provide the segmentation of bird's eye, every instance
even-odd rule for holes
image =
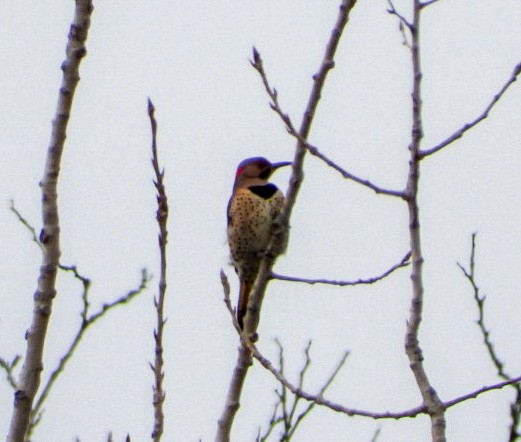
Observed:
[[[265,180],[269,178],[270,174],[270,170],[268,169],[263,169],[265,170],[260,169],[263,170],[259,173],[259,177],[262,179],[266,179]]]

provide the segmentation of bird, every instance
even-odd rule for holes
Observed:
[[[273,172],[282,167],[289,166],[291,162],[272,163],[263,157],[252,157],[244,160],[238,165],[233,186],[233,191],[227,206],[227,233],[232,263],[239,278],[240,286],[238,304],[236,313],[239,326],[242,330],[244,326],[244,320],[247,310],[249,295],[256,278],[262,257],[269,243],[274,222],[282,211],[285,199],[282,193],[275,184],[268,181]],[[285,240],[277,252],[282,253],[285,247]]]

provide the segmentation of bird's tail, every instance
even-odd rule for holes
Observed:
[[[246,315],[249,295],[253,284],[248,281],[240,281],[240,289],[238,305],[237,312],[237,318],[239,325],[242,331],[244,324],[244,318]]]

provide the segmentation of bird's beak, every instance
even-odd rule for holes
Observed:
[[[281,162],[277,163],[273,163],[272,165],[272,169],[275,170],[279,168],[292,165],[292,162]]]

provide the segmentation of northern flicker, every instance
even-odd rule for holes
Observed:
[[[227,230],[232,262],[240,280],[240,290],[237,311],[237,319],[242,330],[247,309],[248,297],[258,272],[260,262],[269,242],[274,221],[281,212],[284,204],[284,196],[274,183],[267,182],[269,178],[275,170],[281,167],[291,165],[291,162],[271,163],[263,157],[254,157],[242,161],[237,168],[233,190],[227,209],[228,226]]]

